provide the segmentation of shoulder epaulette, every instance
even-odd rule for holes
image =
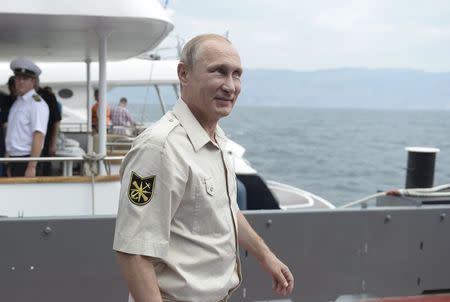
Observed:
[[[41,97],[39,95],[35,94],[31,97],[37,102],[40,102],[41,101]]]
[[[160,146],[164,145],[170,132],[178,126],[179,121],[175,118],[171,112],[169,112],[162,118],[147,129],[139,136],[138,136],[137,140],[142,140],[147,141],[145,140],[151,139],[152,143]]]

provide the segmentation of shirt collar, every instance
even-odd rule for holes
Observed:
[[[36,93],[35,89],[31,89],[31,90],[24,94],[24,95],[18,97],[24,100],[29,99],[30,99],[33,94],[37,94]]]
[[[224,132],[221,128],[221,127],[217,125],[215,133],[216,135],[216,139],[221,150],[225,150],[225,149],[227,142],[227,138]]]
[[[184,101],[180,98],[176,103],[173,109],[173,112],[185,130],[196,152],[209,142],[213,143],[210,138],[206,131],[200,124]],[[224,133],[222,129],[217,125],[215,132],[216,136],[220,149],[223,149],[226,143],[226,138]]]

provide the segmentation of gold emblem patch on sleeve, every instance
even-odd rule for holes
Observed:
[[[150,202],[154,191],[156,175],[152,176],[143,178],[133,171],[131,171],[130,181],[128,191],[128,197],[131,202],[136,205],[141,206],[145,205]]]
[[[39,95],[35,94],[31,97],[37,102],[40,102],[41,101],[41,97]]]

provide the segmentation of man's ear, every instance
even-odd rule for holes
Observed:
[[[180,83],[182,86],[186,86],[188,78],[188,69],[186,65],[182,62],[180,62],[177,67],[177,72]]]

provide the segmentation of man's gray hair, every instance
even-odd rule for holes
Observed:
[[[188,41],[184,46],[182,50],[180,58],[180,62],[184,63],[190,69],[196,62],[198,54],[198,51],[202,43],[211,40],[221,41],[225,41],[231,44],[231,42],[226,38],[220,35],[216,34],[203,34],[195,37]]]

